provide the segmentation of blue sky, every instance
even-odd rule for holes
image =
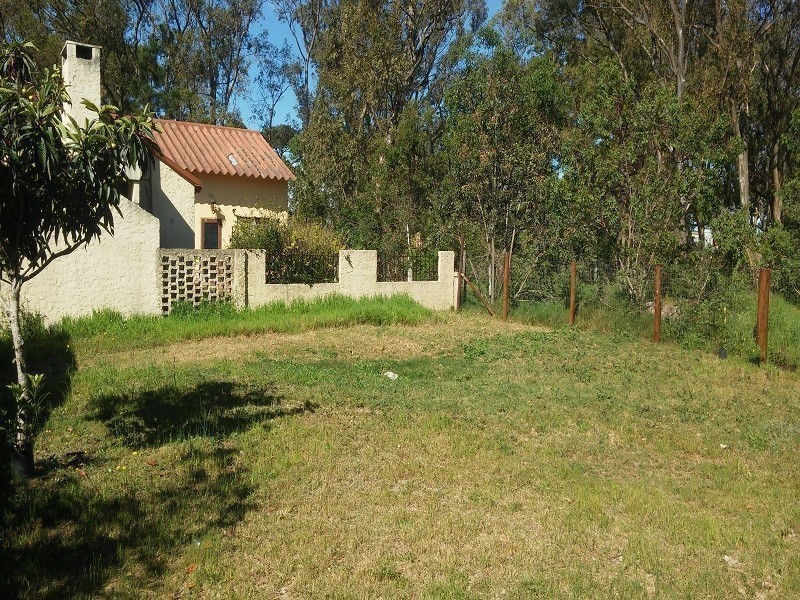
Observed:
[[[268,2],[265,7],[264,26],[264,31],[273,45],[281,47],[286,39],[294,48],[294,41],[287,26],[278,20],[273,10],[272,3]],[[275,124],[296,121],[296,100],[293,94],[289,90],[278,106],[275,117]],[[246,126],[253,129],[259,129],[262,125],[252,112],[252,99],[244,96],[237,99],[236,103],[240,110]],[[500,8],[503,0],[487,0],[488,18],[492,17]]]

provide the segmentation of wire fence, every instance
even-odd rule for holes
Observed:
[[[585,303],[603,303],[614,299],[636,309],[651,309],[655,290],[656,268],[659,263],[654,262],[643,265],[625,265],[618,262],[590,258],[575,260],[579,300]],[[668,301],[685,304],[698,304],[718,296],[724,296],[731,291],[756,290],[758,268],[732,273],[718,269],[709,257],[700,255],[661,265],[661,297]],[[572,259],[567,257],[527,262],[515,256],[511,267],[509,293],[512,302],[565,302],[569,300]],[[484,257],[475,258],[468,255],[464,272],[492,302],[498,300],[502,293],[504,261],[502,255],[493,262]],[[778,281],[781,275],[779,270],[773,269],[772,281]]]
[[[572,259],[564,256],[531,261],[517,255],[512,262],[509,281],[509,298],[512,310],[523,316],[551,325],[571,322],[609,330],[622,330],[660,340],[662,319],[666,338],[688,346],[710,348],[725,356],[729,350],[760,362],[766,360],[787,368],[800,368],[800,304],[796,290],[785,289],[785,282],[795,280],[797,275],[782,268],[765,269],[757,262],[725,269],[714,249],[686,252],[672,261],[660,264],[655,261],[625,264],[622,260],[575,259],[575,288],[571,286]],[[467,259],[465,271],[475,300],[496,313],[503,299],[504,256],[493,261],[480,256]],[[771,282],[765,289],[761,277],[767,272]],[[494,298],[489,281],[494,276]]]

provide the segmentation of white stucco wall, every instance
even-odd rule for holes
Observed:
[[[195,230],[194,248],[202,248],[202,220],[207,219],[222,219],[221,245],[223,249],[228,247],[232,230],[236,222],[236,216],[261,216],[264,210],[277,215],[288,211],[288,183],[283,180],[269,180],[224,176],[201,175],[203,187],[195,199],[194,232]],[[211,210],[212,201],[218,206],[216,213]]]
[[[87,121],[97,117],[96,113],[90,111],[81,103],[81,99],[87,99],[97,106],[101,106],[100,52],[101,48],[96,46],[67,41],[62,51],[62,75],[71,101],[64,104],[65,113],[73,117],[80,127]],[[78,57],[76,53],[78,46],[88,49],[93,54],[90,59]]]
[[[159,220],[160,244],[162,248],[195,248],[195,233],[196,229],[195,220],[195,186],[178,174],[165,164],[156,160],[151,173],[150,192],[152,214]]]
[[[339,282],[309,285],[301,284],[265,284],[265,254],[260,251],[247,251],[247,306],[254,307],[278,301],[288,303],[299,299],[310,300],[334,294],[357,298],[406,294],[425,307],[435,310],[449,310],[455,308],[458,280],[454,270],[454,251],[438,252],[438,277],[436,281],[377,282],[377,252],[373,250],[341,250],[339,256]]]
[[[77,316],[90,315],[93,310],[108,308],[124,314],[158,314],[160,309],[159,279],[157,275],[159,242],[158,225],[156,218],[132,202],[123,199],[119,205],[123,216],[115,215],[115,235],[102,234],[100,239],[68,255],[55,260],[33,279],[22,286],[22,299],[24,308],[43,314],[48,322],[54,322],[65,316]]]

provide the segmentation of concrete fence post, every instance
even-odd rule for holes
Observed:
[[[232,301],[237,309],[242,309],[248,307],[248,270],[247,266],[248,260],[248,254],[247,250],[238,249],[233,251],[234,255],[232,290]]]

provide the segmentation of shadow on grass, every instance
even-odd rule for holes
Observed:
[[[50,331],[40,324],[32,331],[26,332],[25,351],[28,373],[33,374],[44,374],[44,385],[35,423],[35,434],[42,428],[52,410],[63,403],[70,391],[72,377],[76,367],[76,359],[70,344],[70,336],[60,331]],[[17,382],[17,377],[12,343],[9,335],[1,335],[0,340],[0,403],[0,415],[13,415],[15,410],[13,397],[7,385]]]
[[[235,535],[235,527],[255,505],[249,469],[241,460],[240,450],[228,435],[280,417],[315,410],[311,404],[290,408],[282,408],[283,398],[271,391],[225,382],[202,382],[185,391],[170,386],[138,393],[102,397],[95,400],[93,418],[103,421],[123,446],[143,451],[127,452],[113,463],[96,456],[86,464],[78,452],[55,461],[43,476],[17,486],[0,533],[0,598],[128,597],[181,595],[185,582],[174,564],[221,541],[222,536]],[[120,459],[128,468],[120,471]],[[172,440],[177,444],[159,448]]]
[[[112,435],[116,437],[126,446],[134,448],[151,447],[196,436],[217,437],[244,430],[256,423],[313,410],[314,406],[310,403],[290,408],[282,407],[284,398],[276,394],[274,389],[252,388],[228,382],[200,382],[188,390],[172,386],[146,391],[133,395],[125,394],[100,397],[94,400],[95,418],[104,422]]]
[[[33,422],[35,436],[40,432],[52,411],[63,403],[70,393],[72,377],[76,368],[76,359],[70,344],[70,337],[65,332],[48,330],[39,317],[29,317],[25,323],[25,351],[28,373],[33,374],[44,374],[43,385],[37,404]],[[11,488],[11,446],[13,442],[11,424],[15,422],[16,400],[8,386],[17,381],[14,353],[10,335],[7,331],[0,334],[0,515],[9,507]],[[37,465],[37,472],[41,472],[43,465]]]

